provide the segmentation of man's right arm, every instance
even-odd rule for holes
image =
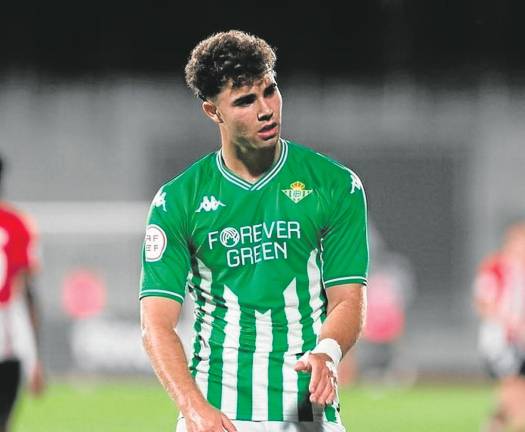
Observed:
[[[141,301],[141,322],[143,342],[157,376],[171,398],[176,402],[185,418],[187,432],[211,432],[236,431],[235,427],[227,417],[208,403],[198,388],[189,372],[183,346],[175,329],[181,310],[181,304],[176,301],[160,297],[144,297]]]

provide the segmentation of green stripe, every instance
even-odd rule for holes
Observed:
[[[287,333],[286,329],[281,328],[277,325],[272,325],[272,336],[273,338],[272,351],[269,356],[269,369],[268,373],[269,377],[268,390],[268,420],[277,421],[283,421],[283,375],[284,353],[282,349],[279,352],[277,349],[287,345]],[[284,303],[282,306],[272,310],[272,323],[286,322],[284,310]]]
[[[190,371],[194,379],[195,379],[197,371],[197,367],[201,360],[199,355],[201,348],[201,346],[198,335],[200,334],[202,327],[202,312],[200,315],[197,311],[197,317],[194,321],[193,327],[195,336],[193,343],[193,352],[192,359],[190,367]],[[191,280],[193,287],[199,286],[201,279],[197,263],[193,261],[192,266],[192,271],[193,275]],[[193,293],[195,293],[195,298],[196,308],[201,310],[204,306],[205,302],[204,298],[200,295],[199,290],[194,288],[190,288]]]
[[[310,383],[311,375],[310,373],[298,373],[298,417],[299,421],[313,421],[313,414],[312,405],[309,399],[310,394],[308,388]],[[297,355],[297,359],[299,359],[300,355]]]
[[[253,329],[255,328],[255,311],[252,309],[241,308],[240,325],[240,346],[243,347],[239,349],[238,358],[237,383],[238,390],[237,407],[237,419],[247,420],[251,420],[253,403],[252,397],[253,393],[252,376],[253,378],[253,361],[255,349],[255,333]],[[256,373],[264,373],[267,371],[256,371]]]
[[[314,332],[313,326],[312,309],[310,305],[309,279],[303,280],[297,278],[297,290],[299,301],[299,310],[301,315],[303,344],[302,351],[303,353],[314,348],[317,341],[317,337]],[[300,373],[298,377],[298,411],[299,421],[313,421],[313,416],[312,405],[309,399],[310,394],[308,389],[310,382],[311,374]],[[309,256],[305,266],[304,275],[308,274],[308,267]]]
[[[337,420],[336,409],[332,406],[326,406],[324,410],[326,417],[329,422],[337,422]]]
[[[327,406],[324,408],[324,412],[328,421],[332,422],[336,422],[337,420],[336,409],[332,406]],[[326,319],[326,313],[322,313],[321,319],[323,323]]]
[[[224,299],[224,286],[212,284],[211,291],[214,298],[218,299],[217,304],[212,314],[214,326],[211,333],[210,342],[211,353],[210,354],[210,363],[208,379],[208,387],[207,398],[210,403],[219,410],[221,409],[222,395],[223,347],[225,336],[225,321],[226,309]]]

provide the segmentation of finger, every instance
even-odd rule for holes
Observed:
[[[326,404],[329,405],[333,405],[335,403],[337,394],[335,389],[333,389],[328,398]]]
[[[309,363],[301,360],[299,360],[294,367],[294,370],[297,371],[307,371],[311,370],[311,367]]]
[[[334,388],[331,380],[329,380],[329,382],[327,386],[326,386],[324,390],[318,398],[319,403],[325,405],[329,403],[328,401],[332,402],[331,401],[330,397],[334,390]]]
[[[322,378],[323,368],[318,365],[312,365],[311,363],[311,371],[312,373],[310,381],[309,389],[310,393],[315,393],[319,384],[319,383]]]
[[[233,423],[231,421],[226,415],[222,414],[221,413],[222,423],[222,424],[225,430],[229,432],[237,432],[237,430]]]
[[[328,378],[326,375],[321,375],[321,377],[317,383],[317,384],[310,393],[310,400],[313,402],[317,402],[319,399],[319,395],[320,397],[323,393],[326,387],[330,385]]]

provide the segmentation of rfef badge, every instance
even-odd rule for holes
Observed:
[[[297,203],[313,192],[313,190],[309,190],[305,189],[305,184],[299,181],[291,183],[290,189],[283,189],[282,192],[295,203]]]

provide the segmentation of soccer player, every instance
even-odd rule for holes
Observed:
[[[340,359],[358,339],[364,318],[368,256],[365,195],[361,181],[351,170],[317,152],[280,137],[282,100],[274,70],[276,54],[263,39],[238,31],[229,31],[206,38],[195,47],[186,66],[186,82],[201,100],[204,114],[219,127],[221,149],[205,156],[159,189],[151,206],[143,250],[143,267],[140,292],[143,341],[159,380],[181,409],[176,431],[345,431],[340,419],[335,370]],[[187,366],[179,335],[174,330],[187,288],[195,300],[195,336],[192,359]]]
[[[491,376],[499,379],[498,398],[498,405],[487,426],[487,431],[494,432],[506,430],[525,430],[525,221],[511,225],[507,230],[501,250],[485,259],[480,268],[476,279],[474,296],[476,307],[482,321],[480,329],[480,349]]]
[[[21,383],[22,372],[25,371],[29,381],[29,388],[33,394],[38,395],[42,392],[44,383],[41,363],[39,359],[36,344],[36,330],[38,323],[36,305],[31,281],[35,263],[31,253],[31,247],[34,239],[33,234],[25,218],[16,210],[3,201],[0,201],[0,432],[8,431],[9,422]],[[0,185],[3,164],[0,157]]]

